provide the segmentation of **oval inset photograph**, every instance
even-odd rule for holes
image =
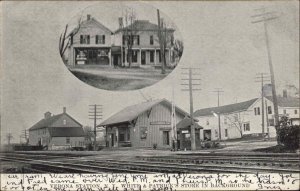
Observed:
[[[176,68],[183,53],[183,42],[179,31],[175,24],[164,13],[150,5],[145,3],[133,2],[101,2],[85,9],[73,18],[64,27],[60,35],[59,42],[59,53],[65,65],[73,75],[87,84],[100,89],[115,91],[121,91],[141,89],[154,84],[158,82],[171,73],[174,68]]]

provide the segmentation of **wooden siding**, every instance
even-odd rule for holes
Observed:
[[[63,115],[56,121],[52,124],[51,125],[50,127],[81,127],[81,125],[80,125],[67,115],[65,114]],[[63,120],[66,120],[66,124],[62,123],[65,121]]]
[[[152,147],[154,143],[158,145],[157,146],[161,148],[166,147],[170,147],[171,143],[169,146],[163,145],[163,132],[164,130],[169,131],[171,131],[171,108],[170,108],[163,104],[158,104],[147,111],[138,116],[135,126],[131,132],[131,142],[133,147]],[[147,138],[145,139],[141,139],[141,127],[147,127]],[[178,122],[184,118],[184,116],[179,114],[176,111],[176,118],[177,122]],[[170,136],[170,143],[171,141],[171,133]],[[148,117],[148,115],[150,111],[150,115]],[[161,124],[165,122],[167,123],[165,124]]]

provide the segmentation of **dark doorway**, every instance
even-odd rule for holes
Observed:
[[[141,51],[141,64],[144,65],[146,64],[146,52],[145,51]]]
[[[170,140],[168,139],[170,138],[169,135],[169,131],[163,131],[163,145],[169,145]]]
[[[203,130],[204,137],[204,141],[211,141],[211,130]]]
[[[114,136],[115,138],[114,134],[111,134],[111,147],[114,147]]]
[[[118,55],[114,55],[113,58],[113,63],[114,67],[117,67],[119,63],[119,56]]]
[[[87,63],[90,64],[97,64],[97,51],[95,50],[88,50],[88,54]]]

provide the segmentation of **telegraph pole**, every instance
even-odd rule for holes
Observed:
[[[26,145],[28,142],[28,133],[27,135],[28,130],[24,129],[26,130],[23,130],[21,135],[20,136],[20,142],[21,144],[21,139],[24,138],[25,140]]]
[[[217,102],[218,100],[218,105],[217,105],[219,109],[220,105],[220,93],[221,93],[225,92],[220,88],[215,88],[215,91],[212,91],[217,93],[217,97],[218,99]],[[218,123],[219,135],[219,139],[221,142],[221,126],[220,117],[220,113],[217,113],[218,117]]]
[[[7,133],[6,138],[8,142],[8,145],[12,144],[11,143],[11,139],[12,141],[13,137],[11,133]]]
[[[95,104],[93,105],[89,105],[90,109],[89,110],[89,119],[92,119],[94,122],[94,150],[96,150],[96,145],[97,129],[97,120],[101,120],[103,115],[102,114],[102,105],[99,105]]]
[[[268,115],[268,111],[267,107],[268,109],[267,100],[265,100],[266,116],[266,120],[267,128],[267,133],[268,139],[270,139],[269,128],[269,122]]]
[[[263,6],[261,9],[257,9],[261,11],[261,13],[256,15],[252,16],[253,18],[257,18],[259,19],[251,22],[254,23],[263,23],[265,39],[266,45],[270,71],[272,88],[272,95],[274,107],[275,128],[276,130],[277,136],[277,140],[278,144],[280,142],[278,134],[279,123],[278,104],[276,91],[275,86],[275,80],[273,67],[271,54],[270,49],[269,38],[268,33],[267,22],[271,20],[273,20],[277,18],[277,16],[274,16],[274,12],[266,12],[266,10]]]
[[[260,82],[261,84],[261,99],[262,121],[262,134],[266,133],[265,132],[265,127],[264,118],[265,120],[264,113],[265,112],[264,105],[265,105],[264,102],[264,82],[269,81],[269,79],[268,81],[269,76],[265,76],[269,74],[265,73],[260,72],[262,73],[257,73],[255,79],[256,79],[258,80],[254,82]],[[266,115],[268,115],[267,112]]]
[[[196,72],[200,70],[200,68],[194,68],[188,67],[190,68],[182,68],[183,70],[187,72],[188,73],[181,73],[184,75],[188,75],[188,78],[186,78],[180,79],[184,82],[180,85],[187,86],[188,86],[188,89],[182,89],[182,91],[189,91],[190,103],[190,109],[191,127],[191,150],[196,150],[195,135],[195,130],[193,114],[193,91],[198,91],[202,89],[197,88],[193,88],[193,86],[201,85],[199,81],[202,79],[198,78],[193,78],[197,76],[194,75],[199,75],[199,73],[193,73],[194,70]],[[195,83],[195,81],[197,82],[199,83]]]

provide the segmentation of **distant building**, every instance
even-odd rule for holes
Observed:
[[[95,19],[90,16],[92,15],[87,15],[87,19],[85,20],[70,33],[70,43],[68,57],[68,64],[72,66],[89,64],[96,65],[111,65],[111,45],[112,31]]]
[[[200,136],[202,140],[219,140],[219,134],[218,115],[220,115],[221,137],[222,140],[240,138],[243,136],[251,135],[255,136],[263,133],[269,133],[270,137],[275,137],[276,133],[274,125],[274,111],[272,99],[270,96],[264,98],[264,110],[265,115],[264,120],[264,132],[262,126],[262,107],[261,98],[257,98],[242,102],[233,104],[226,105],[218,107],[214,107],[196,110],[193,116],[200,121],[197,123],[204,128],[200,131]],[[282,97],[278,97],[279,113],[280,116],[285,115],[289,116],[292,120],[293,124],[299,124],[299,99],[295,98]]]
[[[29,145],[41,145],[50,149],[54,149],[74,147],[84,147],[85,143],[84,131],[83,130],[82,125],[69,115],[66,112],[66,108],[63,108],[63,113],[57,115],[53,115],[49,112],[45,113],[43,118],[29,129]]]
[[[99,125],[105,127],[106,131],[106,139],[107,147],[120,147],[124,146],[139,147],[153,147],[154,144],[156,144],[158,148],[168,148],[168,149],[172,147],[172,129],[171,125],[172,105],[168,100],[164,99],[160,99],[130,106],[125,108],[117,113],[113,115],[104,121]],[[175,111],[176,121],[179,122],[189,114],[176,106]],[[186,125],[182,126],[186,128]]]

